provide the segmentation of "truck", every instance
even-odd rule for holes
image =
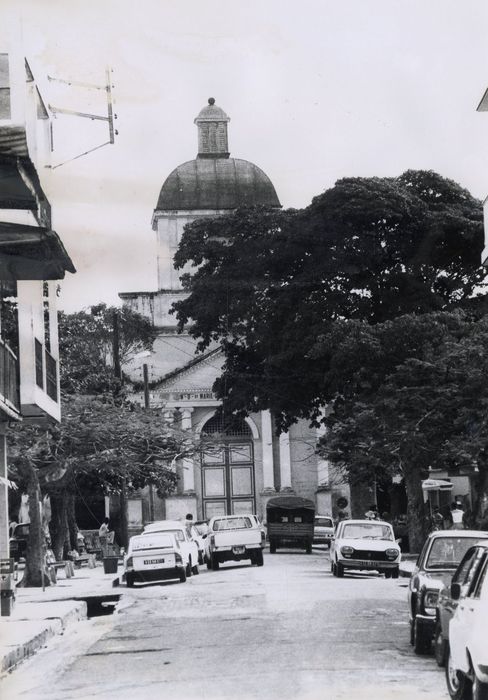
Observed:
[[[263,550],[265,535],[263,528],[259,526],[254,515],[242,515],[215,516],[210,519],[208,535],[206,539],[206,556],[208,569],[218,570],[220,563],[228,561],[239,561],[249,559],[255,566],[263,566]]]

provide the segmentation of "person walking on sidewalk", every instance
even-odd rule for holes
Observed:
[[[100,545],[102,552],[103,557],[108,556],[108,546],[111,541],[113,542],[113,533],[109,529],[109,518],[106,516],[99,529],[99,539]]]

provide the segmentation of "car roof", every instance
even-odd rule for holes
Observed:
[[[488,531],[470,530],[465,530],[450,529],[446,530],[437,530],[430,533],[429,536],[431,539],[439,537],[455,537],[457,538],[462,537],[475,538],[479,536],[480,540],[488,538]]]
[[[356,525],[363,524],[371,525],[372,524],[376,524],[387,525],[391,527],[391,523],[382,520],[372,519],[348,519],[340,521],[339,525],[348,524],[352,524]]]
[[[156,521],[146,524],[144,530],[147,531],[155,531],[159,529],[163,530],[176,529],[186,529],[186,525],[180,521],[174,520],[162,520],[160,521]]]

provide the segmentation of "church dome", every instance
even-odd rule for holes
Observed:
[[[181,210],[224,210],[247,206],[262,205],[272,207],[281,206],[272,183],[265,173],[253,163],[243,160],[229,157],[227,126],[230,119],[224,111],[216,105],[214,98],[209,98],[208,103],[199,113],[194,121],[198,128],[198,154],[196,159],[179,165],[168,177],[161,188],[156,211]]]
[[[161,189],[156,209],[157,211],[178,210],[219,210],[258,205],[273,207],[281,207],[274,187],[267,175],[254,164],[245,160],[232,158],[198,158],[180,165],[168,176]]]

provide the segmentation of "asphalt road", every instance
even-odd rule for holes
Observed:
[[[197,700],[265,698],[269,700],[305,699],[338,700],[356,698],[368,700],[446,700],[444,676],[432,657],[416,657],[409,644],[406,608],[406,579],[388,580],[375,574],[353,574],[337,580],[330,573],[327,552],[315,549],[312,555],[291,551],[265,555],[264,568],[251,567],[247,563],[223,565],[217,573],[201,567],[201,573],[184,583],[151,584],[131,589],[120,588],[123,595],[117,614],[84,622],[17,670],[2,688],[5,698],[67,700],[71,698]]]

